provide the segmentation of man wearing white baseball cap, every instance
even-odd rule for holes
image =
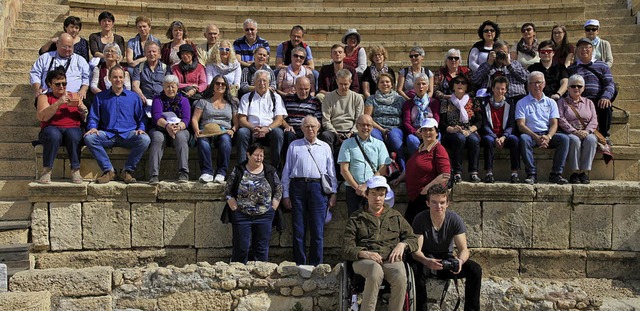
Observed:
[[[411,254],[418,249],[417,240],[410,225],[398,211],[393,209],[386,203],[391,189],[383,176],[374,176],[366,181],[367,188],[366,193],[367,205],[353,213],[347,223],[343,240],[343,259],[353,261],[353,268],[354,272],[364,277],[365,281],[361,310],[375,310],[379,288],[384,278],[391,284],[391,296],[389,300],[388,310],[402,310],[407,284],[407,277],[402,257],[407,249]]]

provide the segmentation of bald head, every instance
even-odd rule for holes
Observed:
[[[204,31],[204,36],[207,40],[208,45],[214,45],[217,43],[220,33],[220,31],[216,24],[208,24]]]
[[[366,114],[362,114],[364,115],[359,116],[356,121],[356,127],[358,131],[358,136],[359,136],[361,140],[365,140],[369,138],[374,124],[372,117]]]
[[[59,37],[57,43],[57,52],[59,56],[66,58],[66,57],[70,57],[73,53],[74,45],[73,41],[74,41],[73,37],[70,34],[66,33],[62,33]]]
[[[305,76],[297,79],[295,83],[295,91],[297,96],[301,99],[305,99],[310,96],[310,92],[311,86],[309,78]]]

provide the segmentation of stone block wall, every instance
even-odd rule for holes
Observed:
[[[472,258],[482,264],[486,276],[564,278],[640,278],[640,182],[595,182],[589,185],[549,185],[475,184],[463,183],[453,188],[450,209],[460,214],[467,223],[467,234]],[[33,205],[31,234],[36,268],[81,268],[98,265],[112,266],[118,268],[141,266],[154,262],[163,265],[181,266],[198,262],[228,262],[231,251],[231,225],[220,224],[219,217],[223,208],[223,186],[215,184],[161,182],[157,187],[141,183],[128,185],[114,182],[103,185],[88,183],[78,185],[55,182],[49,185],[29,184],[29,198]],[[325,229],[325,262],[334,265],[339,262],[341,236],[346,220],[346,206],[340,198],[333,219]],[[291,225],[284,230],[273,234],[269,260],[276,263],[292,259],[291,244]],[[396,208],[402,211],[406,208],[404,189],[399,189]],[[286,222],[290,224],[290,214],[285,213]]]

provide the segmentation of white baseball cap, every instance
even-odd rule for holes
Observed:
[[[589,21],[588,19],[584,25],[584,27],[591,26],[601,27],[600,26],[600,24],[598,20],[596,19],[589,19]]]
[[[366,184],[368,189],[383,187],[387,189],[386,197],[385,198],[385,202],[389,207],[393,207],[395,200],[394,201],[395,196],[393,191],[386,181],[386,178],[382,176],[374,176],[367,180]]]
[[[425,128],[438,128],[438,122],[433,118],[426,118],[422,120],[421,124],[420,129]]]

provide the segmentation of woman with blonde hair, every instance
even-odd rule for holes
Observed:
[[[235,97],[237,96],[237,92],[240,86],[242,71],[240,64],[236,57],[234,49],[229,40],[222,40],[219,44],[218,51],[212,52],[209,63],[207,64],[205,69],[207,77],[207,83],[211,83],[214,77],[220,75],[225,77],[229,85],[231,94]]]

